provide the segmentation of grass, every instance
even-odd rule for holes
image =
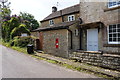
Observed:
[[[5,46],[13,49],[20,52],[27,54],[27,50],[26,52],[27,48],[25,47],[21,48],[23,47],[13,46],[9,46],[11,45],[7,42],[2,42],[0,39],[0,44],[4,45]]]
[[[27,52],[27,48],[26,47],[22,48],[14,46],[11,47],[11,48],[18,51],[23,53],[28,54]]]

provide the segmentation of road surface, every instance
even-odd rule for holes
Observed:
[[[42,60],[38,60],[32,57],[22,53],[16,51],[9,48],[5,47],[1,45],[0,46],[1,48],[2,46],[2,52],[0,55],[1,56],[2,53],[2,79],[3,78],[99,78],[95,76],[94,75],[81,72],[75,71],[68,69],[65,68],[54,64],[50,63],[47,62]]]

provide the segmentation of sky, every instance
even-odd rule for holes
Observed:
[[[35,18],[36,20],[40,21],[46,17],[50,14],[52,13],[52,8],[53,6],[57,6],[58,10],[59,10],[72,6],[76,4],[79,4],[80,0],[9,0],[7,1],[11,2],[10,9],[11,7],[12,13],[13,14],[19,14],[19,12],[26,12],[32,14]],[[58,1],[58,5],[57,3]]]

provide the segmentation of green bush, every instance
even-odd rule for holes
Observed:
[[[30,36],[24,37],[16,36],[18,37],[14,37],[13,42],[12,40],[10,44],[12,45],[10,46],[14,46],[25,47],[29,44],[33,44],[33,40],[35,40],[31,37]]]
[[[26,28],[27,26],[23,24],[21,24],[17,27],[16,27],[13,29],[12,30],[10,34],[12,40],[15,36],[20,36],[22,32],[23,33],[26,33],[30,35],[30,31]]]

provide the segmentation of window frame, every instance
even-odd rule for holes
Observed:
[[[117,7],[120,6],[120,4],[117,3],[120,3],[120,1],[117,0],[115,1],[115,0],[110,0],[108,1],[108,8],[114,8],[114,7]],[[116,5],[113,5],[114,4],[114,2],[116,2]],[[110,6],[110,3],[113,4]],[[114,1],[114,2],[113,1]]]
[[[54,23],[54,21],[53,20],[49,20],[49,25],[53,25]]]
[[[119,29],[120,29],[120,28],[118,28],[118,26],[119,25],[120,25],[120,23],[118,24],[113,24],[108,26],[107,28],[108,32],[108,44],[120,44],[120,40],[119,42],[118,39],[116,38],[120,38],[118,35],[119,33],[120,35],[120,32],[117,32],[118,29]],[[110,34],[112,35],[117,34],[117,36],[115,37],[117,40],[118,41],[110,41]],[[112,28],[112,31],[115,30],[116,30],[116,32],[111,32],[111,34],[109,28],[111,25],[113,27],[113,25],[116,25],[116,27],[117,28]],[[113,39],[114,37],[113,35],[111,38]]]
[[[68,17],[68,21],[75,21],[75,15],[69,15]]]
[[[26,33],[21,33],[21,37],[27,37],[29,35]]]

